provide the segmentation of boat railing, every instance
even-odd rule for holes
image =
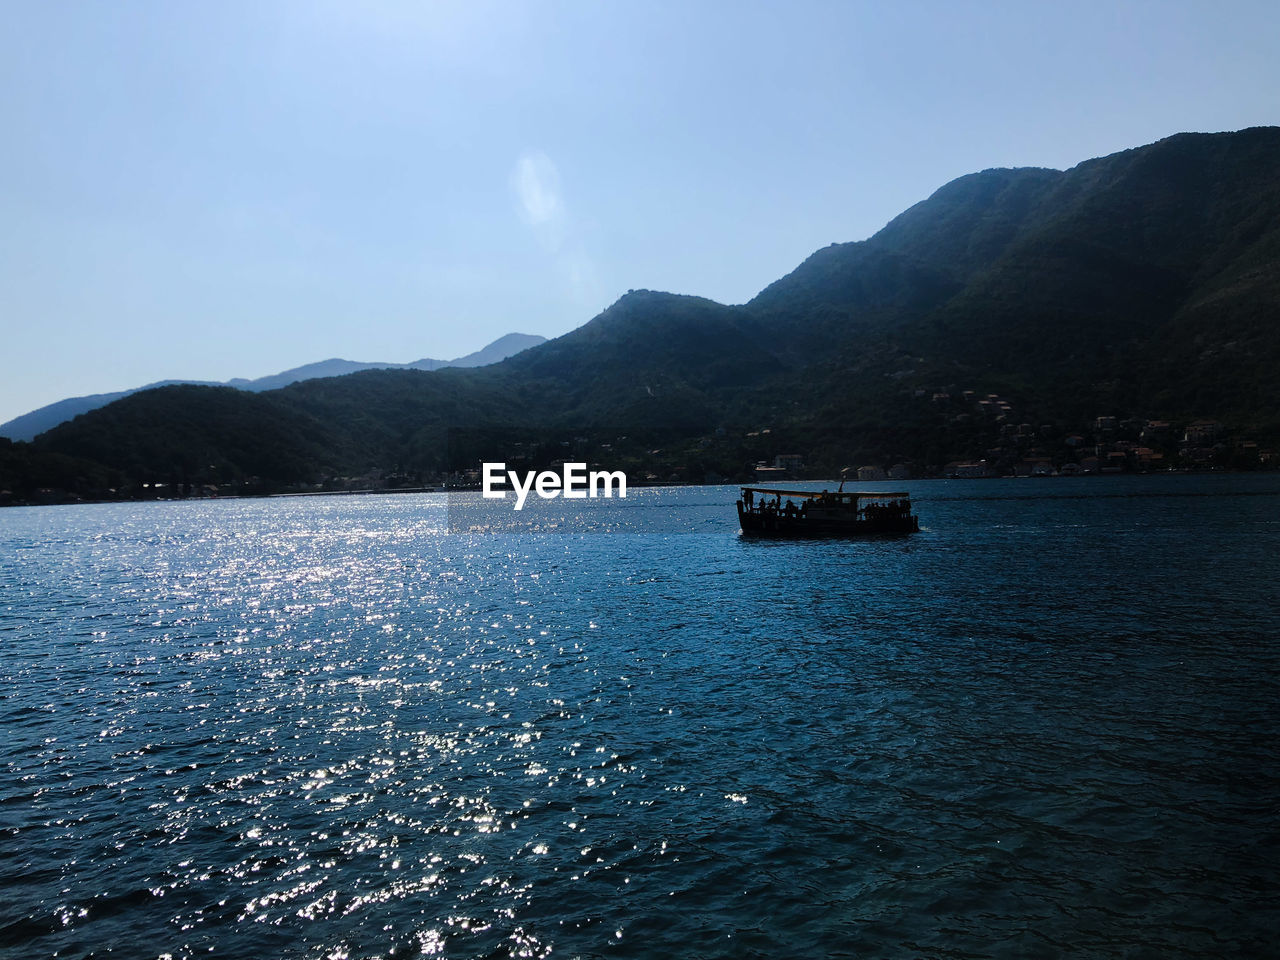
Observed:
[[[757,500],[744,498],[739,501],[744,513],[757,516],[804,516],[812,512],[851,514],[872,519],[909,515],[911,511],[910,500],[905,498],[885,499],[877,497],[850,498],[846,496],[825,498],[821,496],[799,498],[799,503],[790,498],[764,498]]]

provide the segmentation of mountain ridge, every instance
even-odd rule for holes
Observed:
[[[425,358],[406,363],[348,361],[340,358],[331,358],[257,378],[234,378],[222,382],[183,380],[163,380],[126,390],[68,398],[45,405],[0,424],[0,438],[27,441],[50,429],[79,415],[139,392],[175,385],[224,386],[255,392],[278,389],[301,380],[339,376],[371,369],[409,369],[434,370],[449,367],[476,367],[498,362],[516,353],[547,341],[545,337],[510,332],[473,353],[448,361]]]

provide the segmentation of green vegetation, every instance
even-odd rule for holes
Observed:
[[[993,472],[1038,468],[1113,469],[1265,465],[1280,436],[1280,361],[1280,178],[1280,128],[1259,128],[1231,134],[1182,135],[1062,171],[994,170],[962,177],[905,212],[868,241],[825,247],[746,305],[731,308],[700,298],[634,290],[580,329],[489,368],[433,371],[380,370],[300,383],[258,395],[211,387],[168,387],[129,396],[3,452],[1,482],[11,501],[54,497],[154,495],[155,486],[194,493],[412,485],[455,477],[486,459],[539,469],[560,458],[585,459],[661,480],[748,477],[757,462],[799,453],[806,474],[831,476],[843,465],[904,465],[916,475],[937,474],[959,461],[985,461]]]

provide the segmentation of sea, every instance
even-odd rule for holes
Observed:
[[[732,487],[630,489],[626,500],[592,503],[594,520],[513,533],[461,527],[446,494],[313,497],[8,508],[0,514],[0,958],[793,958],[1264,957],[1280,949],[1280,475],[1213,475],[906,482],[923,529],[909,538],[761,543],[739,536]]]

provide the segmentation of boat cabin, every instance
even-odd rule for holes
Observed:
[[[809,491],[750,486],[745,486],[737,503],[740,524],[744,534],[783,537],[834,536],[891,533],[909,533],[919,531],[918,519],[912,514],[909,493],[902,492],[822,490]]]

